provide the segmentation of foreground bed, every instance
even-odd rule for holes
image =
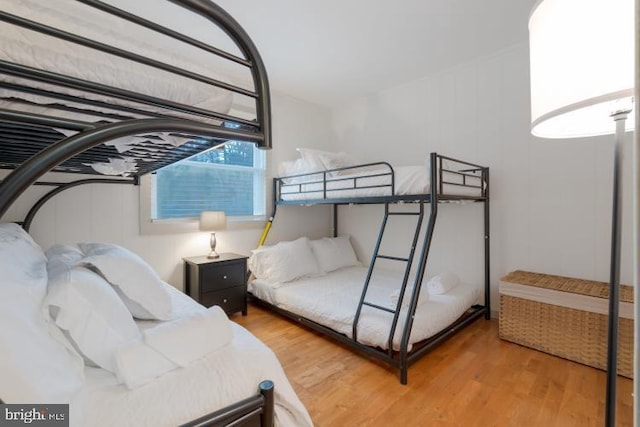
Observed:
[[[0,45],[0,168],[14,169],[0,184],[0,219],[26,189],[35,184],[53,187],[29,210],[22,224],[27,231],[40,206],[61,191],[85,183],[138,184],[140,176],[231,140],[253,143],[262,148],[271,148],[270,92],[265,66],[252,40],[236,21],[216,4],[205,0],[138,1],[60,0],[53,2],[22,0],[3,3],[0,18],[3,36]],[[221,358],[233,356],[246,362],[217,377],[196,374],[199,368],[191,368],[203,384],[197,384],[187,377],[181,391],[193,403],[171,404],[181,396],[170,396],[168,388],[179,389],[176,369],[157,380],[165,386],[150,384],[128,391],[113,382],[113,375],[94,368],[79,369],[67,353],[74,350],[57,346],[44,331],[39,309],[47,287],[22,282],[29,260],[8,257],[0,276],[2,309],[0,398],[7,402],[62,403],[73,401],[72,420],[81,425],[114,423],[120,425],[139,411],[131,405],[153,402],[131,425],[169,425],[188,422],[215,410],[214,422],[250,416],[254,425],[272,425],[270,405],[272,388],[261,380],[273,380],[276,392],[276,421],[279,395],[288,391],[279,389],[285,379],[279,367],[273,371],[267,366],[273,355],[239,328],[234,327],[234,339]],[[101,176],[69,182],[37,181],[52,170]],[[245,350],[266,361],[263,372],[244,373],[250,363],[238,354]],[[156,389],[155,397],[143,393],[142,388]],[[283,415],[282,424],[298,425]],[[108,342],[102,336],[95,336],[95,342]],[[15,240],[9,235],[0,245]],[[210,392],[214,389],[224,392],[218,396]],[[123,411],[106,414],[115,407]],[[259,387],[266,389],[262,397],[258,392]],[[237,383],[239,390],[228,388]]]
[[[180,424],[233,425],[231,421],[241,419],[252,425],[311,426],[311,420],[289,383],[274,353],[245,329],[229,321],[219,307],[205,308],[159,279],[136,255],[119,246],[107,244],[84,244],[77,247],[54,245],[45,254],[18,225],[3,222],[0,227],[0,318],[3,326],[0,330],[0,396],[4,402],[39,405],[69,402],[71,426],[172,426]]]

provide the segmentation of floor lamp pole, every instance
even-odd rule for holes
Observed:
[[[623,157],[625,124],[629,110],[616,112],[612,116],[616,125],[614,157],[613,204],[612,214],[611,257],[609,293],[608,333],[607,356],[607,368],[605,414],[605,427],[615,427],[616,409],[617,365],[617,360],[619,309],[620,258],[621,244],[621,226],[622,178],[621,173]]]
[[[634,388],[634,427],[640,427],[640,325],[640,303],[638,300],[640,293],[640,134],[636,129],[632,152],[632,159],[633,181],[632,185],[633,211],[632,230],[633,228],[633,262],[634,302]],[[640,123],[640,114],[636,110],[636,123]]]
[[[633,140],[632,159],[632,230],[633,234],[632,245],[632,269],[634,292],[634,378],[633,382],[634,400],[633,408],[634,412],[634,427],[640,427],[640,312],[640,304],[638,300],[640,295],[640,131],[636,129]],[[640,121],[640,109],[638,105],[640,101],[640,0],[635,0],[635,7],[635,76],[634,95],[636,106],[634,114],[636,126]]]

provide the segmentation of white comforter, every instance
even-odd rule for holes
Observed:
[[[352,336],[352,326],[367,271],[366,267],[346,267],[319,277],[306,277],[288,283],[270,284],[257,279],[250,283],[250,291],[257,297],[285,310],[301,315],[311,320],[331,328],[350,337]],[[436,334],[451,324],[477,301],[480,293],[478,288],[467,284],[460,284],[445,294],[439,295],[429,295],[426,301],[420,301],[415,316],[410,339],[410,344],[426,339]],[[364,306],[358,325],[358,341],[364,344],[387,349],[392,315],[388,312]],[[399,288],[403,274],[376,268],[372,277],[366,301],[392,309],[393,294]],[[403,308],[394,337],[393,346],[398,350],[407,311]]]
[[[266,346],[241,326],[232,322],[233,338],[229,344],[182,368],[171,371],[144,386],[129,390],[123,384],[118,384],[114,375],[104,370],[90,367],[85,368],[86,383],[71,402],[70,411],[71,425],[80,427],[127,426],[174,426],[194,419],[240,400],[257,394],[257,386],[263,380],[272,380],[275,385],[275,409],[276,425],[295,427],[312,425],[309,415],[292,388],[275,354]],[[185,295],[174,290],[172,297],[178,317],[205,309]],[[155,326],[155,322],[144,321],[138,323],[142,330]]]

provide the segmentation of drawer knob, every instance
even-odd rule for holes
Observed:
[[[223,299],[223,303],[227,303],[229,301],[226,299],[227,298]]]
[[[225,276],[224,274],[223,279],[225,279],[226,281],[227,277],[226,274]]]

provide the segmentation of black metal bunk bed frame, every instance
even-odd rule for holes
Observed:
[[[136,54],[5,12],[0,10],[0,21],[83,46],[105,54],[121,58],[245,96],[255,100],[256,121],[250,120],[183,104],[153,96],[7,61],[0,59],[0,74],[20,78],[30,82],[38,82],[135,103],[136,107],[112,104],[22,84],[0,80],[0,87],[20,93],[34,93],[58,101],[71,101],[85,105],[92,115],[101,115],[104,119],[97,123],[0,108],[0,167],[14,170],[0,185],[0,217],[4,214],[13,201],[42,175],[49,171],[96,173],[85,164],[119,155],[116,151],[100,144],[117,138],[148,133],[166,132],[194,138],[182,146],[168,149],[154,144],[153,136],[138,148],[142,150],[152,147],[159,152],[157,161],[140,163],[138,172],[130,175],[137,177],[232,139],[256,143],[260,147],[271,148],[271,120],[269,87],[266,70],[258,51],[248,35],[236,21],[220,7],[206,0],[168,0],[176,5],[204,17],[222,29],[235,43],[245,58],[239,57],[155,23],[97,0],[75,0],[80,3],[92,7],[146,29],[199,49],[204,52],[244,66],[250,70],[255,89],[252,91],[179,68],[142,55]],[[117,118],[90,109],[97,106],[119,111],[122,115]],[[79,132],[67,139],[56,128]],[[221,124],[203,123],[201,119],[217,119]],[[166,113],[150,111],[144,107],[162,108]],[[188,115],[192,120],[176,117],[175,112]],[[224,127],[227,122],[241,126],[237,128]],[[146,118],[131,118],[131,112]],[[53,106],[61,110],[69,110],[59,104]]]
[[[254,43],[238,22],[219,6],[207,0],[167,0],[174,4],[204,18],[220,28],[235,44],[243,57],[235,55],[171,29],[98,0],[75,0],[78,2],[133,24],[249,69],[254,88],[250,90],[131,52],[0,10],[0,21],[111,55],[248,97],[255,102],[256,120],[249,120],[129,90],[0,59],[0,88],[18,93],[34,94],[54,100],[53,108],[59,111],[87,113],[101,118],[95,123],[50,115],[0,108],[0,168],[13,170],[0,183],[0,219],[24,191],[32,185],[54,186],[52,190],[37,201],[25,218],[23,226],[28,229],[38,209],[49,199],[60,192],[79,185],[96,183],[137,184],[140,176],[230,140],[253,142],[260,148],[271,148],[271,113],[269,83],[264,63]],[[50,171],[96,174],[86,164],[118,156],[118,151],[100,144],[114,139],[153,132],[145,142],[135,145],[139,152],[155,152],[154,161],[140,163],[137,171],[128,175],[130,179],[104,178],[82,179],[66,183],[37,180]],[[273,426],[274,418],[273,382],[264,381],[257,386],[259,394],[206,415],[185,425],[230,425]],[[189,139],[184,145],[169,148],[153,145],[159,131]],[[80,97],[56,88],[64,88],[107,97],[107,101]],[[68,101],[85,106],[87,110],[61,105],[60,101]],[[68,138],[57,129],[78,132]],[[92,107],[107,108],[117,113],[99,112]],[[124,100],[132,104],[108,103],[112,100]],[[7,76],[21,79],[19,83],[8,81]],[[216,119],[217,123],[197,121],[201,119]],[[55,88],[44,89],[35,82]],[[154,112],[144,107],[154,107]]]
[[[385,215],[378,236],[353,324],[351,338],[328,327],[259,299],[252,295],[254,301],[284,316],[322,333],[365,355],[376,359],[398,369],[400,382],[407,385],[409,367],[436,346],[483,315],[487,320],[491,318],[490,301],[490,220],[489,197],[489,168],[437,154],[431,152],[429,161],[430,167],[430,191],[425,194],[396,195],[394,170],[389,163],[380,162],[273,179],[274,206],[270,221],[274,220],[278,205],[298,205],[333,204],[334,237],[338,234],[338,207],[342,205],[361,204],[385,204]],[[409,352],[409,340],[433,235],[439,202],[469,201],[484,203],[484,305],[474,305],[465,314],[444,330],[424,341],[415,344]],[[378,254],[388,217],[392,215],[411,215],[415,212],[389,212],[389,205],[408,202],[419,204],[419,217],[409,257],[403,258]],[[377,258],[389,259],[408,263],[400,289],[396,310],[367,302],[366,293]],[[388,339],[388,350],[368,346],[357,341],[358,322],[363,305],[392,313],[393,318]],[[394,351],[393,342],[411,267],[421,228],[425,202],[430,204],[430,208],[413,287],[399,349]],[[366,197],[332,197],[337,192],[381,187],[389,195]],[[445,185],[476,187],[479,192],[478,196],[447,194],[444,190]],[[283,188],[293,188],[294,194],[314,194],[318,196],[302,200],[283,200]],[[352,177],[341,173],[356,170],[365,170],[372,168],[384,167],[385,171]],[[360,184],[368,178],[387,176],[389,181],[379,185]],[[444,161],[462,165],[463,169],[455,170],[443,166]],[[342,181],[348,183],[345,188],[331,189],[330,184]],[[472,185],[468,180],[480,178],[480,186]],[[459,180],[448,180],[446,173],[458,176]]]

